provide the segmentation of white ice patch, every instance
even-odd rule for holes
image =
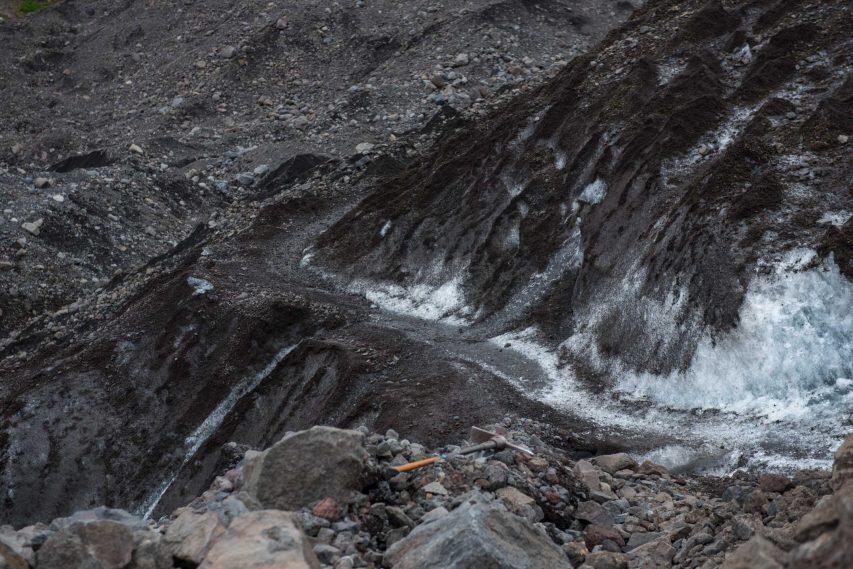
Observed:
[[[162,498],[177,478],[183,468],[194,456],[208,438],[213,435],[236,404],[246,395],[257,389],[261,382],[269,376],[292,350],[296,348],[297,344],[280,349],[271,360],[260,372],[245,379],[233,387],[229,393],[184,441],[185,452],[183,460],[176,470],[167,478],[162,481],[139,508],[139,512],[147,519],[151,516]]]
[[[425,284],[419,284],[407,287],[392,284],[371,282],[362,280],[354,282],[351,288],[355,293],[362,294],[370,301],[387,311],[423,319],[444,321],[455,324],[462,323],[465,317],[471,314],[472,310],[466,306],[462,286],[463,280],[460,274],[439,286],[432,286]]]
[[[190,276],[187,279],[187,284],[194,289],[193,296],[201,295],[213,290],[214,288],[213,284],[208,280],[196,277]]]
[[[641,461],[646,460],[659,464],[676,473],[684,471],[709,475],[724,476],[736,469],[740,454],[737,450],[722,448],[718,445],[706,445],[695,448],[684,445],[667,445],[644,454],[640,457]]]
[[[561,171],[565,168],[567,162],[567,158],[566,153],[562,152],[557,152],[555,160],[555,166],[556,170]]]
[[[577,199],[578,201],[594,205],[600,203],[606,195],[607,187],[606,183],[600,178],[596,178],[594,181],[587,185]]]
[[[842,211],[826,212],[818,221],[818,223],[825,224],[829,224],[840,227],[846,224],[853,215],[848,210],[840,210]]]
[[[683,72],[686,67],[684,62],[677,60],[671,60],[657,66],[658,77],[658,85],[661,86],[668,84],[671,80]]]
[[[382,227],[379,232],[380,237],[384,238],[392,226],[392,222],[389,220],[385,222],[385,223]]]
[[[761,415],[770,420],[815,418],[815,414],[849,412],[853,409],[853,390],[848,380],[853,373],[853,286],[829,260],[818,268],[757,279],[751,284],[741,309],[739,326],[732,331],[715,338],[707,335],[700,342],[689,369],[685,372],[661,376],[646,374],[627,374],[617,383],[620,389],[635,396],[677,408],[706,408]]]

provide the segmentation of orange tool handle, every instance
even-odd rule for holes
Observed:
[[[436,456],[405,464],[398,466],[392,468],[398,472],[405,472],[409,471],[438,462],[442,458],[439,456]]]

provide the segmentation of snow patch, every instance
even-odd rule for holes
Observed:
[[[392,224],[391,220],[387,220],[380,230],[379,233],[380,237],[384,238],[392,226]]]

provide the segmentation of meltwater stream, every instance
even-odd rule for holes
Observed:
[[[299,344],[298,343],[279,350],[272,359],[261,371],[245,379],[233,387],[229,393],[184,441],[185,450],[183,459],[179,466],[155,488],[149,496],[138,509],[137,513],[143,515],[146,519],[151,517],[164,495],[175,481],[182,470],[206,441],[214,434],[228,414],[242,398],[257,388],[277,367]]]
[[[671,468],[722,474],[741,466],[780,470],[830,467],[833,450],[850,430],[853,404],[853,287],[831,259],[805,271],[809,255],[799,263],[778,265],[772,275],[754,278],[740,311],[740,323],[734,330],[712,337],[708,332],[700,342],[687,371],[663,375],[641,374],[620,367],[619,362],[608,362],[613,379],[611,393],[592,392],[559,357],[558,351],[539,342],[538,330],[531,328],[491,338],[491,349],[480,345],[482,357],[469,348],[459,348],[455,356],[478,365],[514,385],[531,398],[590,421],[600,432],[647,433],[651,439],[677,441],[649,452],[648,457]],[[378,284],[370,291],[365,282],[359,283],[365,296],[385,310],[417,318],[436,320],[458,327],[460,323],[470,323],[471,308],[462,304],[461,277],[431,291],[421,284],[412,295],[402,288]],[[536,379],[513,373],[518,369],[531,369],[530,364],[503,371],[493,358],[499,349],[510,350],[536,364]],[[562,346],[570,352],[574,339],[569,337]]]

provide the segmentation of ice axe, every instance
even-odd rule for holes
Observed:
[[[477,427],[472,427],[470,433],[469,437],[471,441],[478,444],[459,450],[455,455],[465,455],[486,450],[494,450],[499,451],[508,448],[533,456],[534,452],[524,447],[508,442],[506,438],[496,433],[484,430]],[[447,458],[448,454],[443,454],[393,467],[396,472],[406,472],[432,464]]]

